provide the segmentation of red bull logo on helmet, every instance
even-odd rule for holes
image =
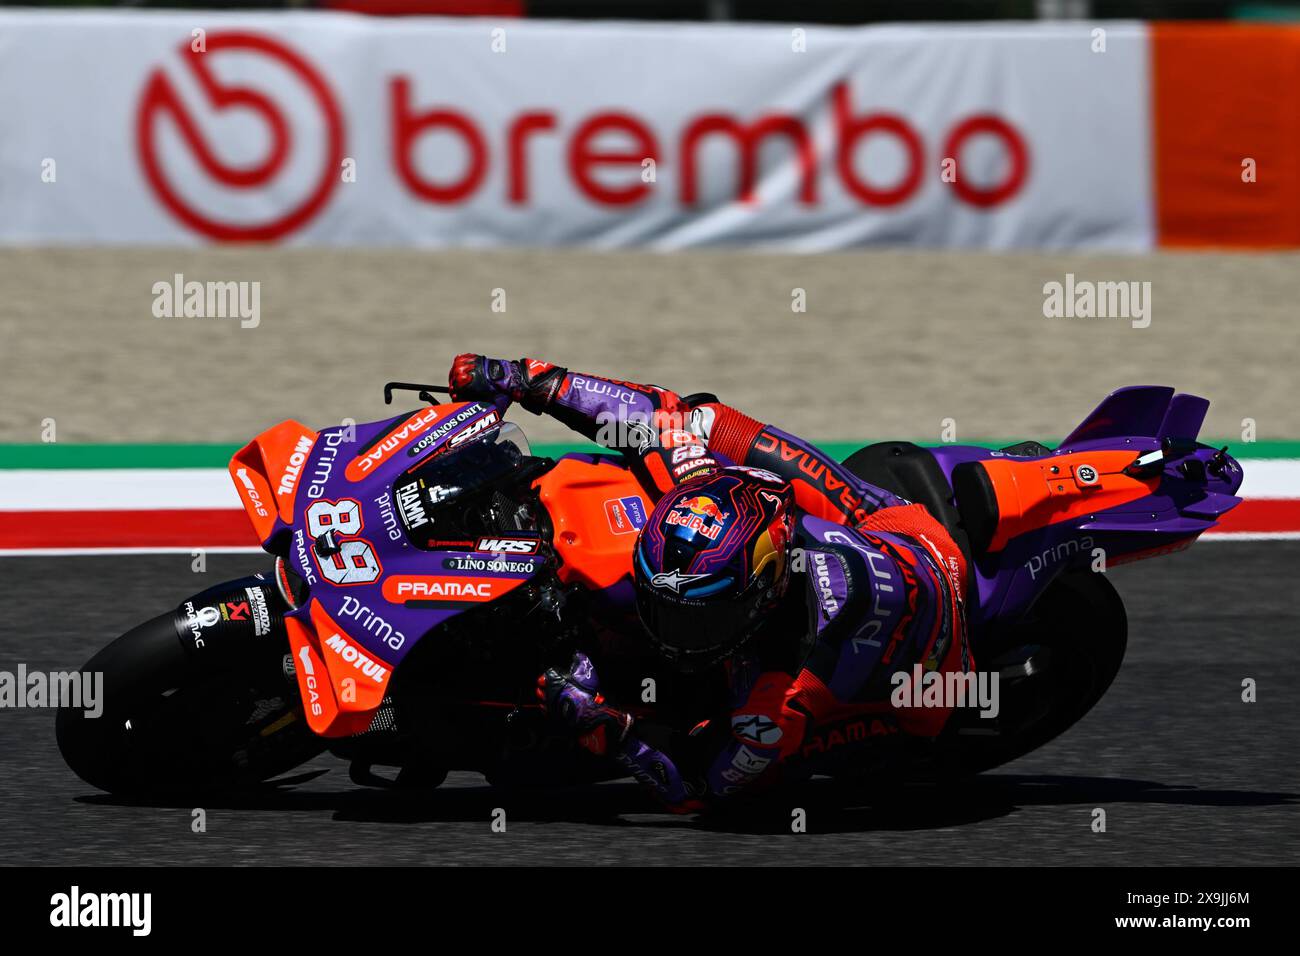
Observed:
[[[729,515],[720,508],[715,500],[703,495],[699,495],[692,498],[683,499],[670,510],[665,519],[667,524],[680,526],[699,534],[710,540],[716,540],[722,532],[722,523]]]

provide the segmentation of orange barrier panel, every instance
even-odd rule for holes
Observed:
[[[1268,248],[1300,246],[1300,28],[1260,25],[1158,23],[1151,26],[1154,171],[1158,243],[1165,247],[1214,246]],[[1243,182],[1243,160],[1255,160],[1256,182]]]

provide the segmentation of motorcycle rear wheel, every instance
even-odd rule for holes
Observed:
[[[1031,660],[1031,674],[1001,680],[1001,709],[995,734],[980,725],[990,723],[970,709],[956,715],[936,742],[934,766],[942,775],[973,775],[1010,762],[1041,747],[1070,729],[1100,701],[1118,674],[1127,648],[1127,618],[1121,597],[1104,574],[1078,571],[1059,576],[1036,602],[1032,627],[1007,646],[986,649],[987,660],[976,654],[978,669],[999,669],[999,662]]]

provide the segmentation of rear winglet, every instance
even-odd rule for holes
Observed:
[[[1116,390],[1106,397],[1058,446],[1064,448],[1075,443],[1124,436],[1157,437],[1174,401],[1174,388],[1166,386],[1130,386]]]
[[[1208,399],[1181,392],[1173,397],[1156,437],[1162,440],[1167,439],[1196,440],[1210,405]]]

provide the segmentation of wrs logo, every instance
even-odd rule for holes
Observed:
[[[344,149],[344,123],[337,101],[321,74],[298,53],[277,40],[249,32],[209,32],[205,52],[195,52],[188,42],[180,47],[180,69],[160,66],[149,75],[141,95],[136,122],[137,149],[147,182],[167,209],[188,228],[218,241],[269,241],[279,239],[303,226],[323,209],[339,181]],[[264,141],[263,155],[252,157],[225,156],[222,140],[228,142]],[[175,182],[205,183],[183,196]],[[230,209],[260,209],[241,218],[227,218]],[[246,136],[247,122],[261,127],[260,137]],[[181,176],[185,168],[197,169],[202,175]]]

